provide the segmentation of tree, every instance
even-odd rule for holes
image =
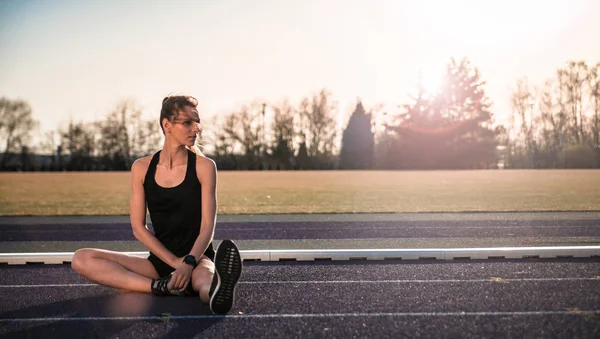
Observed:
[[[50,155],[55,154],[58,143],[57,142],[57,138],[60,139],[60,135],[55,131],[49,131],[44,133],[44,138],[41,143],[38,149],[42,154],[46,154]]]
[[[262,105],[255,101],[248,106],[242,106],[239,111],[230,113],[225,119],[223,127],[223,131],[227,137],[237,143],[234,148],[239,145],[244,158],[244,164],[247,169],[258,169],[260,164],[260,157],[261,149],[263,145],[261,141],[262,129],[262,125],[260,122],[260,117],[262,113]]]
[[[362,102],[358,101],[355,109],[350,118],[346,128],[343,133],[341,150],[340,155],[340,169],[371,169],[373,166],[374,152],[374,135],[371,124],[371,114],[365,112]]]
[[[589,93],[592,110],[592,124],[591,128],[592,134],[592,146],[597,149],[600,149],[600,63],[597,63],[594,67],[590,68],[589,76],[588,77],[590,93]]]
[[[300,115],[304,121],[303,125],[306,129],[302,131],[307,147],[308,156],[317,157],[321,155],[331,155],[335,149],[336,127],[336,123],[335,114],[336,104],[332,102],[330,93],[323,88],[319,93],[313,95],[312,98],[305,98],[301,104]]]
[[[143,120],[140,125],[138,129],[136,129],[137,136],[134,137],[134,144],[135,156],[143,156],[152,155],[161,148],[164,137],[160,128],[158,121],[152,120]]]
[[[105,164],[109,169],[116,170],[129,170],[134,158],[143,155],[148,155],[149,150],[144,146],[150,133],[157,133],[157,128],[153,129],[154,124],[148,123],[146,127],[151,129],[148,133],[144,132],[144,124],[141,119],[141,111],[137,106],[136,101],[124,99],[118,102],[114,109],[108,113],[104,120],[98,122],[101,137],[100,142],[100,150]]]
[[[565,142],[567,135],[566,127],[567,119],[565,112],[561,110],[556,98],[556,93],[557,89],[552,79],[545,82],[541,92],[538,105],[539,113],[539,124],[541,129],[540,134],[541,139],[538,143],[538,152],[537,167],[546,167],[555,168],[559,166],[558,156],[559,152],[565,147]]]
[[[589,163],[573,159],[584,158],[592,151],[597,153],[598,157],[592,157],[592,163],[596,162],[596,158],[600,159],[599,134],[598,118],[600,111],[600,84],[598,78],[598,65],[589,68],[586,63],[582,61],[577,62],[569,61],[566,67],[557,69],[556,78],[547,80],[539,92],[535,91],[524,81],[519,81],[512,97],[513,117],[512,122],[518,124],[518,133],[511,142],[523,145],[526,154],[521,154],[519,149],[515,150],[513,163],[516,167],[555,168],[574,167],[579,166],[588,167]],[[523,161],[526,156],[529,161]]]
[[[294,117],[296,112],[287,99],[273,107],[274,114],[271,129],[273,133],[274,143],[270,146],[271,150],[272,156],[277,163],[278,168],[283,169],[287,169],[291,168],[292,164],[290,161],[294,154],[293,142],[296,134],[295,129],[295,121]]]
[[[42,170],[54,171],[58,169],[57,162],[58,164],[57,153],[57,146],[60,142],[60,134],[57,133],[57,131],[49,131],[44,134],[45,138],[42,141],[38,149],[42,153],[40,154],[50,155],[51,157],[50,163],[44,166],[42,166]]]
[[[96,146],[95,137],[96,133],[95,128],[95,124],[87,125],[81,122],[77,123],[70,121],[65,131],[61,131],[61,143],[68,152],[70,156],[66,166],[66,170],[71,171],[79,171],[96,169],[95,162],[93,159]]]
[[[397,134],[399,144],[398,167],[415,169],[452,168],[487,168],[496,166],[497,159],[495,131],[492,127],[492,115],[489,109],[491,105],[483,87],[486,83],[480,79],[479,71],[466,59],[457,62],[452,58],[446,69],[443,85],[438,93],[428,93],[418,83],[418,94],[414,103],[404,106],[405,113],[399,115],[395,125],[388,125],[388,129]]]
[[[311,161],[308,154],[307,147],[305,142],[302,142],[299,147],[296,157],[295,168],[296,169],[304,170],[311,169],[312,167]]]
[[[232,139],[230,135],[225,132],[225,125],[229,124],[231,130],[235,124],[235,114],[230,114],[225,117],[226,121],[221,121],[218,116],[215,116],[211,119],[210,126],[206,131],[207,139],[213,146],[213,156],[218,168],[225,170],[233,170],[237,169],[237,160],[234,154],[234,148],[236,141]],[[226,120],[232,120],[228,124]]]
[[[522,79],[517,81],[517,87],[511,97],[511,105],[514,112],[515,112],[520,123],[520,134],[525,143],[525,147],[529,160],[529,168],[535,168],[535,154],[538,152],[535,137],[535,127],[534,105],[535,99],[534,89],[530,88],[527,79]]]
[[[16,153],[20,151],[30,137],[31,133],[38,125],[38,121],[34,120],[32,116],[32,110],[30,106],[26,101],[18,99],[16,100],[10,100],[4,97],[0,99],[0,140],[4,145],[4,150],[2,159],[0,162],[0,169],[4,169],[10,157],[11,153]]]
[[[571,135],[577,145],[583,141],[584,134],[583,127],[585,123],[583,112],[583,96],[584,88],[588,75],[588,67],[585,62],[581,61],[578,62],[570,61],[566,68],[560,69],[557,72],[561,93],[561,97],[560,104],[563,111],[570,117],[569,124]]]

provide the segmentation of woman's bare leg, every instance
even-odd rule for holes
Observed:
[[[203,255],[200,260],[197,266],[192,273],[192,286],[195,291],[199,292],[200,298],[204,303],[209,303],[210,299],[209,292],[212,282],[215,269],[214,264],[209,258]]]
[[[75,251],[72,261],[72,268],[81,275],[101,285],[133,291],[140,292],[151,292],[151,280],[159,278],[157,273],[150,261],[145,258],[131,256],[118,252],[100,249],[92,249],[86,248]]]

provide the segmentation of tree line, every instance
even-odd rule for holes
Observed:
[[[304,98],[295,104],[286,99],[269,104],[257,100],[205,123],[199,139],[206,148],[205,153],[215,161],[220,170],[408,169],[583,168],[600,168],[600,162],[600,63],[590,66],[582,61],[570,61],[556,71],[555,76],[539,86],[532,84],[525,78],[517,80],[510,98],[511,110],[507,123],[496,124],[492,103],[485,91],[486,84],[477,68],[467,59],[451,59],[446,66],[441,87],[434,92],[427,91],[419,78],[414,93],[410,93],[408,102],[400,106],[397,112],[387,112],[376,106],[368,108],[359,100],[340,133],[337,128],[338,106],[331,93],[325,89]],[[142,112],[134,100],[122,100],[101,120],[89,123],[71,121],[63,128],[46,134],[42,145],[31,145],[28,141],[38,126],[27,101],[0,98],[0,141],[4,148],[0,162],[0,170],[47,171],[127,171],[136,158],[152,154],[162,147],[163,136],[157,119],[144,120]]]
[[[535,168],[599,168],[600,132],[599,116],[600,112],[600,63],[591,67],[582,61],[571,61],[564,67],[557,70],[555,77],[540,85],[530,84],[527,78],[519,79],[511,97],[512,113],[509,125],[503,132],[502,138],[508,147],[508,162],[510,167]]]

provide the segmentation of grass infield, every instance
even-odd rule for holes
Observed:
[[[514,211],[600,211],[600,170],[484,170],[480,171],[310,171],[218,172],[218,214],[307,213],[427,212],[491,212]],[[54,173],[39,172],[35,173],[0,173],[0,215],[123,215],[129,213],[130,182],[128,172],[76,172]]]

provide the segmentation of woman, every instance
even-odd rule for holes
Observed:
[[[99,249],[81,249],[75,252],[72,262],[73,269],[84,277],[103,285],[133,291],[152,293],[159,296],[174,295],[198,295],[202,301],[209,304],[214,313],[226,313],[233,307],[236,284],[242,272],[242,263],[238,248],[229,240],[222,241],[215,254],[212,244],[216,219],[216,188],[217,180],[215,163],[203,155],[195,145],[197,135],[200,131],[196,99],[189,96],[170,96],[163,100],[159,123],[165,138],[163,148],[153,155],[135,160],[131,170],[131,185],[130,218],[134,236],[150,250],[149,258],[134,257],[118,252]],[[154,235],[146,227],[146,205],[153,223]]]

